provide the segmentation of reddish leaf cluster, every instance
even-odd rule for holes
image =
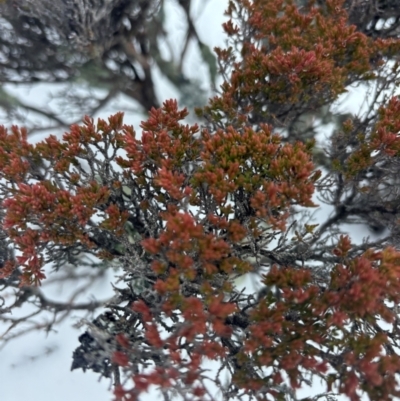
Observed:
[[[197,126],[188,127],[179,123],[186,115],[186,111],[178,111],[176,101],[167,101],[162,109],[151,111],[149,119],[141,125],[144,130],[142,140],[137,140],[131,127],[123,126],[121,114],[111,117],[108,123],[99,119],[97,127],[86,117],[84,126],[73,126],[70,133],[64,135],[62,142],[52,137],[34,146],[26,144],[25,135],[21,134],[18,141],[14,141],[16,130],[10,135],[3,131],[6,158],[17,160],[16,166],[27,164],[24,172],[2,169],[2,176],[9,184],[10,197],[1,202],[6,211],[2,227],[22,253],[15,266],[24,269],[21,285],[38,284],[44,277],[41,269],[50,249],[76,245],[101,257],[109,257],[113,250],[99,243],[97,236],[102,232],[108,232],[121,243],[127,243],[127,233],[123,230],[130,217],[128,193],[149,190],[137,204],[147,238],[137,243],[153,256],[147,272],[157,277],[154,287],[160,298],[152,310],[141,300],[134,303],[133,311],[140,314],[147,346],[158,350],[167,347],[172,361],[191,372],[189,383],[196,382],[195,372],[204,356],[213,359],[222,359],[227,352],[220,344],[220,338],[232,336],[232,330],[226,323],[226,318],[237,310],[237,304],[227,301],[223,295],[232,291],[231,274],[242,274],[252,269],[251,264],[242,259],[234,247],[246,240],[256,241],[267,231],[284,230],[290,204],[312,206],[313,183],[319,177],[313,171],[309,150],[300,143],[294,145],[282,144],[279,136],[272,134],[269,125],[257,132],[247,128],[241,133],[230,127],[212,135],[204,129],[199,137]],[[155,314],[176,315],[180,309],[184,323],[170,329],[170,337],[162,340]],[[187,343],[194,343],[189,360],[183,357],[181,344],[183,337]],[[118,351],[113,356],[113,361],[123,366],[129,365],[127,355]],[[154,376],[141,375],[141,386],[145,379],[154,384]],[[127,259],[135,256],[127,246],[123,254]],[[111,179],[117,164],[120,168],[117,181]],[[157,231],[153,234],[151,225],[153,218],[157,219]],[[111,147],[116,161],[107,159]],[[125,150],[125,156],[115,157],[119,150]],[[22,156],[19,151],[24,145],[27,149]],[[96,152],[102,152],[104,160],[96,156]],[[185,292],[183,286],[194,287]],[[85,161],[89,166],[87,171],[83,166]],[[12,274],[10,268],[2,274]],[[158,378],[162,368],[156,368]],[[165,386],[171,381],[157,384]]]
[[[217,50],[225,79],[221,94],[200,112],[209,120],[206,128],[182,123],[188,111],[179,109],[175,100],[166,101],[160,109],[151,109],[139,140],[133,128],[124,124],[121,112],[96,124],[87,116],[82,126],[75,125],[60,141],[54,135],[35,145],[28,144],[26,131],[13,127],[10,132],[0,129],[0,187],[2,228],[21,255],[1,268],[1,279],[20,271],[20,286],[39,284],[44,279],[43,264],[62,260],[70,249],[120,263],[126,288],[117,288],[118,303],[109,306],[110,328],[98,327],[87,335],[106,356],[90,355],[90,366],[111,366],[115,372],[115,394],[118,400],[134,400],[154,385],[164,394],[175,391],[185,399],[201,400],[213,399],[205,380],[211,380],[203,365],[204,359],[219,361],[221,368],[213,379],[227,400],[246,396],[256,400],[282,399],[303,385],[310,377],[322,377],[328,390],[345,394],[354,401],[364,392],[373,400],[390,400],[400,395],[396,380],[400,360],[396,348],[399,334],[397,308],[400,301],[400,253],[394,247],[353,245],[348,237],[332,229],[332,246],[327,245],[330,226],[346,217],[371,212],[374,198],[361,198],[371,190],[364,181],[378,185],[370,170],[393,165],[399,156],[398,122],[399,100],[392,99],[380,108],[368,129],[361,133],[362,124],[347,120],[333,142],[331,170],[323,178],[312,162],[313,142],[289,142],[276,132],[298,116],[336,99],[351,82],[372,80],[382,63],[400,44],[395,41],[373,40],[347,24],[347,15],[340,0],[327,0],[325,6],[316,8],[311,0],[303,10],[288,0],[239,1],[230,2],[225,30],[241,51]],[[336,213],[315,233],[316,226],[303,221],[294,228],[293,213],[316,206],[311,200],[316,187],[328,199],[331,195]],[[264,289],[254,296],[237,288],[234,279],[247,273],[259,273],[258,269],[266,271],[260,281]],[[119,371],[132,378],[132,387],[121,385]],[[364,209],[351,203],[355,198],[370,202]],[[220,378],[224,370],[229,376],[229,384],[223,388]],[[395,214],[396,194],[390,193],[392,209],[383,210]],[[380,181],[388,188],[394,178],[389,175]],[[382,321],[392,325],[393,331],[382,329]],[[294,231],[293,241],[286,238]]]
[[[307,370],[323,377],[327,371],[328,365],[337,371],[333,379],[339,381],[339,389],[353,400],[359,400],[358,390],[360,388],[375,399],[389,399],[400,394],[395,388],[395,376],[400,359],[396,353],[382,354],[384,349],[391,349],[391,341],[381,328],[381,321],[392,323],[399,317],[389,304],[399,304],[400,278],[399,264],[400,253],[393,249],[386,249],[381,252],[368,251],[358,258],[350,260],[343,258],[344,263],[336,265],[332,271],[329,285],[322,293],[319,287],[313,283],[312,276],[309,269],[298,270],[273,267],[264,279],[266,284],[276,286],[281,289],[281,297],[271,305],[271,298],[265,298],[251,313],[254,323],[251,327],[242,352],[238,357],[241,363],[250,363],[254,366],[269,366],[273,368],[270,374],[262,379],[253,380],[238,371],[237,379],[243,387],[268,392],[266,384],[282,382],[282,370],[288,374],[293,388],[300,387],[301,372]],[[367,323],[378,332],[373,335],[366,332],[358,333],[351,328]],[[350,245],[348,238],[343,238],[336,251],[344,256]],[[333,382],[328,381],[328,390],[331,391]]]
[[[210,115],[211,122],[238,123],[248,119],[251,123],[272,122],[276,127],[287,126],[302,113],[313,110],[336,99],[338,95],[346,91],[346,86],[356,81],[367,81],[375,77],[373,70],[382,66],[382,55],[391,55],[399,51],[399,42],[394,40],[374,40],[357,31],[355,25],[349,25],[346,11],[343,7],[344,0],[328,0],[323,7],[315,7],[315,1],[308,1],[302,7],[298,7],[295,2],[280,0],[255,1],[231,0],[227,12],[230,20],[224,24],[224,29],[233,44],[227,49],[216,49],[222,70],[226,79],[222,87],[222,96],[213,98],[201,114]],[[242,52],[239,57],[235,51],[238,47]]]

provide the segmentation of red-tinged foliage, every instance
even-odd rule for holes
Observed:
[[[132,310],[141,314],[144,321],[147,322],[151,321],[151,315],[149,307],[141,300],[140,300],[132,304]]]
[[[118,333],[115,338],[118,344],[122,346],[124,348],[129,348],[130,344],[129,345],[129,340],[127,338],[123,333]]]
[[[207,379],[219,388],[224,399],[279,400],[295,398],[296,390],[315,377],[325,382],[327,389],[357,401],[364,392],[370,399],[386,401],[400,396],[396,375],[400,372],[398,307],[400,302],[400,253],[397,249],[400,196],[396,187],[398,171],[400,101],[391,98],[363,121],[359,117],[347,118],[333,135],[327,153],[331,160],[323,173],[316,166],[312,156],[315,141],[296,141],[290,132],[290,124],[305,113],[311,113],[335,100],[351,83],[398,80],[398,64],[387,73],[383,64],[400,46],[399,41],[370,38],[349,24],[343,0],[309,1],[301,8],[292,0],[229,1],[225,30],[233,45],[227,49],[217,49],[223,79],[222,92],[198,113],[208,119],[205,127],[183,123],[188,111],[179,109],[176,101],[166,101],[160,109],[152,109],[147,120],[141,123],[141,137],[130,126],[124,125],[122,112],[96,123],[86,116],[81,126],[75,125],[60,140],[52,136],[35,145],[28,144],[26,131],[13,127],[10,133],[0,128],[1,227],[19,254],[0,268],[0,278],[25,288],[45,280],[44,265],[52,261],[60,270],[75,254],[86,253],[119,264],[125,288],[115,288],[118,295],[81,339],[78,366],[115,377],[115,400],[139,400],[141,394],[156,388],[169,400],[174,393],[186,400],[213,400]],[[354,244],[341,226],[355,216],[361,219],[375,212],[390,217],[390,239]],[[306,212],[317,207],[313,200],[314,191],[334,210],[322,225],[312,224]],[[246,274],[258,278],[262,288],[256,295],[240,287],[235,279]],[[207,359],[219,363],[220,368],[214,375],[205,369]],[[227,385],[221,383],[226,373]]]
[[[145,326],[145,336],[150,346],[158,348],[162,347],[163,343],[161,339],[160,334],[158,331],[157,327],[153,324],[150,323]]]
[[[351,248],[351,242],[348,236],[344,236],[342,235],[339,240],[338,243],[337,247],[333,250],[333,253],[337,256],[343,258],[347,257],[348,253]]]
[[[368,137],[359,133],[360,138],[364,141],[347,159],[345,163],[339,168],[345,173],[347,178],[359,176],[361,172],[385,160],[390,161],[399,156],[400,148],[400,139],[398,134],[400,126],[399,114],[400,108],[400,101],[396,98],[391,98],[386,106],[381,106],[378,112],[378,118]]]
[[[383,368],[390,358],[395,365],[400,357],[396,354],[382,358],[383,349],[390,343],[389,339],[379,327],[379,320],[393,321],[395,317],[387,302],[398,304],[399,282],[400,275],[393,272],[398,268],[399,252],[388,249],[384,251],[394,263],[389,267],[385,262],[382,254],[369,251],[355,260],[347,261],[348,265],[338,265],[331,273],[330,287],[321,294],[317,287],[312,286],[309,272],[294,271],[288,268],[288,275],[285,270],[274,268],[266,277],[266,283],[279,286],[282,290],[281,298],[272,308],[267,298],[264,304],[260,303],[252,312],[255,323],[251,328],[249,339],[245,342],[244,354],[240,356],[241,360],[246,360],[253,354],[262,365],[274,365],[273,371],[266,381],[273,380],[274,375],[284,370],[293,378],[300,377],[301,368],[316,372],[325,373],[328,363],[337,370],[341,389],[352,399],[359,399],[356,390],[360,388],[368,393],[380,394],[381,400],[388,396],[388,389],[395,381],[390,369]],[[340,367],[340,358],[336,361],[328,359],[321,364],[320,358],[324,359],[324,352],[310,345],[309,341],[331,348],[336,346],[338,350],[348,347],[353,351],[343,355],[345,365],[351,367],[357,380],[349,379],[353,375]],[[350,326],[366,322],[379,331],[375,335],[351,333]],[[393,282],[388,281],[388,269],[398,278]],[[290,314],[285,316],[285,312],[290,310]],[[245,382],[246,378],[237,378]],[[382,387],[378,392],[377,386]],[[325,307],[321,310],[323,303]]]
[[[113,355],[113,362],[117,365],[123,367],[125,367],[129,365],[129,357],[125,354],[124,353],[119,351],[115,351]]]
[[[83,127],[73,126],[70,134],[64,135],[62,144],[51,138],[51,149],[58,148],[60,152],[55,159],[49,150],[50,142],[46,140],[31,148],[31,153],[40,155],[68,185],[68,189],[59,188],[56,181],[44,177],[36,184],[20,183],[11,198],[3,201],[6,212],[3,226],[23,254],[17,258],[27,277],[21,284],[40,281],[40,269],[45,260],[41,255],[47,244],[54,244],[60,248],[77,243],[101,256],[101,251],[113,251],[100,242],[90,227],[112,233],[112,237],[122,242],[127,236],[125,226],[131,216],[129,208],[122,209],[118,196],[126,186],[130,190],[150,184],[151,192],[145,197],[146,204],[140,203],[143,213],[158,207],[155,217],[163,221],[162,230],[137,243],[153,257],[153,272],[159,276],[155,288],[163,299],[163,310],[172,314],[180,309],[186,322],[170,332],[172,345],[174,338],[196,343],[188,363],[193,378],[187,377],[186,383],[195,383],[198,377],[193,371],[198,368],[202,356],[219,359],[225,355],[217,339],[230,337],[234,331],[226,323],[226,319],[237,311],[237,305],[224,299],[221,291],[232,289],[229,274],[242,274],[252,269],[252,265],[235,255],[234,247],[247,238],[259,238],[265,230],[261,224],[267,224],[276,229],[284,231],[288,205],[314,206],[311,199],[316,178],[308,149],[302,144],[281,144],[279,136],[271,134],[271,127],[265,126],[258,132],[248,129],[241,134],[232,128],[220,130],[213,136],[206,129],[197,137],[198,128],[180,125],[177,120],[186,115],[178,111],[176,102],[166,102],[162,110],[153,110],[148,121],[142,124],[145,131],[141,140],[135,140],[133,132],[129,127],[122,126],[118,116],[110,118],[108,125],[100,119],[97,127],[87,118]],[[101,174],[84,186],[85,171],[79,169],[79,159],[87,160],[94,146],[101,148],[98,141],[104,141],[126,150],[126,156],[116,158],[122,170],[120,185],[107,186],[99,182],[111,183]],[[142,300],[137,300],[131,308],[143,321],[144,339],[148,347],[161,350],[168,343],[153,320],[159,312],[153,310]],[[243,204],[249,205],[249,222],[245,225],[241,222],[242,217],[230,206],[229,195],[239,193]],[[206,232],[201,222],[188,211],[180,212],[186,204],[204,210],[205,221],[219,221],[214,230]],[[117,350],[111,360],[122,367],[128,367],[128,355]],[[182,280],[189,286],[194,286],[196,297],[187,297],[182,289]],[[185,360],[179,348],[173,347],[173,360]],[[170,386],[169,381],[154,382],[155,378],[151,376],[147,379],[154,384]],[[188,175],[187,164],[195,162],[199,165]],[[104,218],[96,224],[92,219],[95,213],[100,213]],[[37,224],[37,229],[28,229],[26,224]],[[205,209],[206,202],[212,202],[213,208]],[[219,236],[226,227],[228,236]],[[199,296],[205,297],[201,303]]]
[[[227,13],[231,20],[224,25],[225,31],[231,39],[233,46],[226,50],[216,49],[225,71],[232,71],[229,81],[224,81],[222,97],[213,99],[206,113],[210,113],[217,122],[223,117],[231,121],[249,118],[253,122],[258,123],[261,119],[284,125],[300,111],[314,108],[324,104],[346,90],[345,87],[351,82],[373,78],[372,67],[379,65],[376,56],[378,52],[393,52],[399,45],[394,41],[374,40],[357,31],[355,27],[347,24],[347,16],[341,0],[326,1],[326,7],[317,8],[311,6],[313,2],[308,2],[307,6],[299,8],[291,2],[268,0],[250,2],[244,1],[231,1]],[[241,58],[235,57],[233,48],[241,47]],[[251,31],[251,37],[244,39],[242,34],[247,31]]]

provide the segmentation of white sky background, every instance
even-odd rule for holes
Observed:
[[[110,381],[103,378],[99,384],[99,375],[89,371],[84,373],[80,370],[70,371],[73,350],[79,345],[78,337],[83,331],[71,327],[79,318],[79,313],[73,313],[74,319],[68,319],[62,324],[56,327],[57,333],[52,332],[47,336],[44,332],[30,334],[10,342],[0,353],[0,401],[7,401],[89,401],[109,401],[113,398],[110,389]],[[211,47],[224,45],[224,37],[222,33],[223,12],[227,4],[227,0],[192,0],[193,5],[192,12],[201,40]],[[176,0],[168,0],[167,17],[167,30],[170,34],[171,43],[176,44],[177,55],[179,54],[184,37],[185,27],[184,15],[177,4]],[[189,47],[184,66],[188,77],[208,79],[208,73],[196,48],[193,45]],[[156,90],[159,100],[178,97],[178,93],[174,88],[159,72],[155,70]],[[339,109],[357,113],[363,99],[363,89],[357,88],[344,100]],[[21,89],[25,102],[37,105],[46,101],[43,92],[50,86],[42,85],[33,89]],[[92,289],[98,299],[104,299],[112,295],[111,287],[112,273]],[[103,118],[125,107],[136,107],[126,98],[121,97],[119,104],[113,104],[99,115]],[[371,234],[365,226],[351,226],[348,230],[353,241],[358,242],[364,237]],[[140,133],[139,123],[146,117],[137,113],[125,113],[125,123],[133,124]],[[68,289],[58,287],[50,291],[54,298],[68,294]],[[317,214],[325,218],[331,212],[326,206],[322,205]],[[310,389],[299,392],[299,398],[310,394]],[[323,391],[316,382],[312,393]],[[149,401],[155,399],[150,395],[141,397],[143,401]],[[247,289],[252,284],[247,282]],[[324,127],[325,132],[328,127]]]

